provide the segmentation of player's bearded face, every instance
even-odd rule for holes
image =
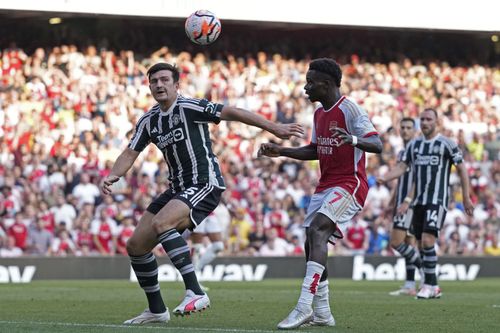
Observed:
[[[172,72],[167,70],[161,70],[151,75],[149,82],[150,82],[150,89],[152,93],[155,100],[160,103],[170,102],[174,101],[177,95],[178,86],[178,82],[174,82]]]
[[[433,112],[429,111],[423,111],[420,117],[420,123],[422,133],[426,136],[432,135],[434,132],[436,128],[437,122],[437,120]]]

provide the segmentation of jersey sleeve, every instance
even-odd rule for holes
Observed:
[[[408,165],[411,165],[413,161],[413,156],[412,154],[415,141],[413,139],[407,146],[403,152],[402,153],[401,162],[403,162]]]
[[[456,142],[448,138],[446,138],[447,148],[449,150],[449,154],[451,158],[452,164],[457,165],[463,163],[463,154],[461,150]]]
[[[200,99],[197,108],[195,108],[197,112],[193,116],[195,121],[212,122],[218,124],[221,120],[221,112],[224,105],[222,104],[212,102],[205,99]]]
[[[150,118],[148,114],[142,116],[136,124],[134,133],[128,145],[128,149],[129,148],[139,152],[143,151],[146,146],[151,142],[151,138],[149,132],[148,125],[149,127],[149,118]]]
[[[356,117],[352,119],[352,123],[351,126],[352,130],[352,134],[358,137],[361,137],[365,138],[374,135],[378,135],[378,133],[365,112],[363,112]]]
[[[317,119],[317,115],[318,109],[316,109],[314,114],[313,117],[312,131],[311,136],[311,144],[317,144],[316,126]]]

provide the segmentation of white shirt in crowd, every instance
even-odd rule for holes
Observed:
[[[77,215],[75,208],[71,205],[66,203],[62,205],[50,208],[50,212],[54,214],[54,218],[55,224],[56,226],[60,224],[61,222],[65,222],[68,230],[72,230],[73,221],[76,219]]]
[[[81,183],[74,187],[72,194],[78,199],[80,205],[82,205],[86,203],[89,203],[94,204],[96,199],[100,194],[99,188],[94,184],[90,183],[85,184]]]

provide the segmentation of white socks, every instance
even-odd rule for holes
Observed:
[[[318,289],[316,295],[314,295],[313,302],[314,314],[322,317],[326,317],[330,316],[331,311],[329,301],[329,286],[328,279],[319,283]]]
[[[224,249],[224,243],[221,241],[217,242],[215,242],[210,244],[207,248],[205,252],[199,257],[195,265],[195,269],[200,272],[204,267],[215,259],[218,253]]]
[[[306,273],[304,279],[300,296],[298,302],[298,309],[306,311],[312,307],[313,299],[318,291],[321,277],[325,268],[325,267],[318,263],[309,260],[306,264]]]

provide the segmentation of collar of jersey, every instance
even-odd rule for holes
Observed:
[[[347,96],[343,95],[341,97],[332,107],[327,110],[326,110],[323,108],[324,113],[325,112],[329,112],[339,105],[340,105],[340,104],[346,97]]]
[[[434,137],[430,139],[426,139],[425,136],[422,135],[424,140],[422,141],[427,142],[431,142],[435,140],[442,135],[440,134],[442,133],[437,133]]]
[[[162,115],[166,115],[172,112],[173,112],[174,109],[177,104],[178,98],[177,96],[176,99],[172,104],[167,111],[163,111],[160,106],[160,114]]]

